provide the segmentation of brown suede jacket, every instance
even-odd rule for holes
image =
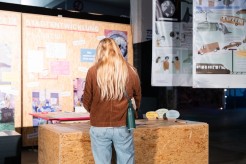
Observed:
[[[93,66],[89,69],[87,73],[85,87],[82,101],[85,108],[89,113],[90,111],[90,122],[92,126],[101,127],[112,127],[125,126],[126,124],[126,116],[127,112],[128,102],[127,98],[125,97],[124,96],[122,100],[113,100],[105,101],[107,100],[102,101],[100,98],[100,90],[97,84],[97,77],[96,79],[97,71],[95,64],[94,66]],[[131,98],[133,97],[135,100],[136,106],[138,110],[140,106],[141,96],[141,89],[139,77],[133,71],[129,66],[128,68],[129,76],[126,88],[128,96]]]

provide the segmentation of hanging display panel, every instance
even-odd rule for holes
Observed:
[[[21,15],[20,13],[4,11],[0,11],[0,70],[0,131],[9,130],[16,130],[20,132],[21,122]]]
[[[194,27],[193,34],[193,87],[198,88],[246,88],[246,43],[246,28],[245,24],[246,16],[246,1],[242,0],[225,0],[221,1],[209,0],[211,1],[203,0],[193,0],[193,12],[194,18],[193,23]]]
[[[153,21],[152,25],[153,30],[152,43],[152,65],[151,82],[152,86],[192,86],[192,0],[183,1],[175,0],[153,0]]]
[[[27,146],[37,144],[37,130],[28,127],[37,126],[46,122],[43,120],[32,117],[29,113],[36,112],[52,112],[65,111],[69,112],[81,109],[81,103],[80,103],[83,93],[83,89],[78,87],[82,87],[88,69],[93,64],[96,53],[96,48],[99,42],[102,38],[109,37],[114,39],[120,47],[124,58],[133,64],[133,60],[132,37],[130,25],[98,21],[85,20],[79,19],[48,16],[29,14],[23,14],[22,18],[23,38],[23,123],[24,131],[23,138],[23,145]]]

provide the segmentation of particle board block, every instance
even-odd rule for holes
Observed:
[[[162,120],[153,121],[143,120],[137,120],[137,129],[134,131],[135,157],[137,164],[157,164],[161,163],[190,164],[208,164],[208,124],[200,122],[185,121],[184,123]],[[94,162],[91,150],[90,143],[89,129],[90,127],[89,122],[85,122],[81,123],[61,124],[47,124],[39,127],[38,154],[38,159],[39,163],[54,164],[75,164],[79,163],[88,164],[93,164]]]

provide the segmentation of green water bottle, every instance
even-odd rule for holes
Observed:
[[[132,104],[131,100],[128,100],[128,106],[127,115],[126,119],[127,118],[126,122],[128,130],[134,130],[132,129],[136,128],[135,119],[135,111]]]

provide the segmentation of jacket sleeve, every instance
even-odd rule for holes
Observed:
[[[89,69],[86,76],[85,86],[84,91],[83,98],[82,102],[85,109],[89,112],[90,112],[92,101],[92,97],[93,93],[92,93],[93,91],[92,78],[90,69]]]

